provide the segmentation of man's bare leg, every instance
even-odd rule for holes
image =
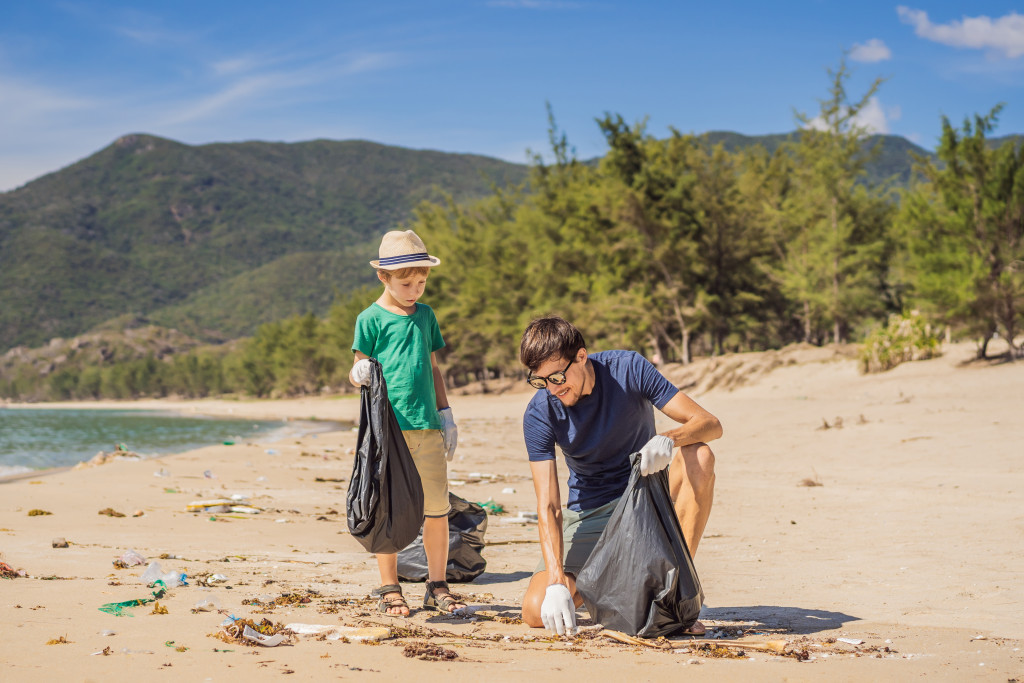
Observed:
[[[543,626],[541,615],[541,607],[548,587],[551,583],[546,570],[534,574],[522,602],[522,619],[528,626],[536,628]],[[576,607],[582,606],[583,602],[582,598],[576,591],[574,575],[567,574],[569,589],[573,596],[574,603]]]
[[[709,446],[703,442],[683,447],[678,451],[669,468],[669,487],[676,514],[691,556],[694,557],[708,520],[713,502],[715,477],[714,468],[714,455]],[[698,621],[686,632],[695,635],[702,635],[706,628]]]

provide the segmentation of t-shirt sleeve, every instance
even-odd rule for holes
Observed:
[[[376,321],[371,316],[360,314],[357,318],[352,346],[353,352],[358,351],[369,357],[374,357],[376,340],[378,333]]]
[[[555,459],[555,442],[554,433],[549,420],[545,418],[541,410],[531,401],[524,415],[523,422],[523,429],[529,461],[542,461]]]
[[[639,353],[633,352],[630,359],[630,364],[632,368],[631,376],[635,377],[638,384],[637,388],[645,398],[660,410],[680,391],[660,373],[657,368]]]
[[[430,309],[430,337],[429,341],[430,345],[430,352],[432,353],[444,347],[445,343],[441,334],[438,322],[432,309]]]

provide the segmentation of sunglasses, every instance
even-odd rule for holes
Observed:
[[[569,364],[561,371],[553,373],[546,377],[537,376],[532,374],[527,377],[526,381],[532,386],[537,389],[545,389],[549,383],[556,385],[563,385],[566,381],[566,372],[575,360],[570,360]]]

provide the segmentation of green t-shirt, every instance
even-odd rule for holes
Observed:
[[[435,315],[429,306],[418,302],[412,315],[400,315],[387,310],[375,302],[357,317],[352,349],[381,362],[390,401],[402,430],[442,429],[442,424],[437,412],[436,398],[430,354],[445,346]]]

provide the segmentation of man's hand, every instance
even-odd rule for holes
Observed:
[[[640,451],[641,457],[641,463],[640,467],[641,475],[646,476],[662,470],[671,463],[674,441],[665,435],[654,435]]]
[[[572,634],[576,632],[575,606],[569,589],[561,583],[548,586],[545,595],[541,608],[541,618],[545,628],[559,635]]]
[[[371,364],[369,360],[365,358],[356,361],[351,370],[349,376],[351,382],[356,385],[361,386],[368,386],[370,383],[370,378]]]
[[[450,462],[453,459],[457,444],[458,431],[456,426],[451,408],[449,407],[439,410],[438,412],[444,426],[442,426],[444,446],[446,454],[446,460]]]

